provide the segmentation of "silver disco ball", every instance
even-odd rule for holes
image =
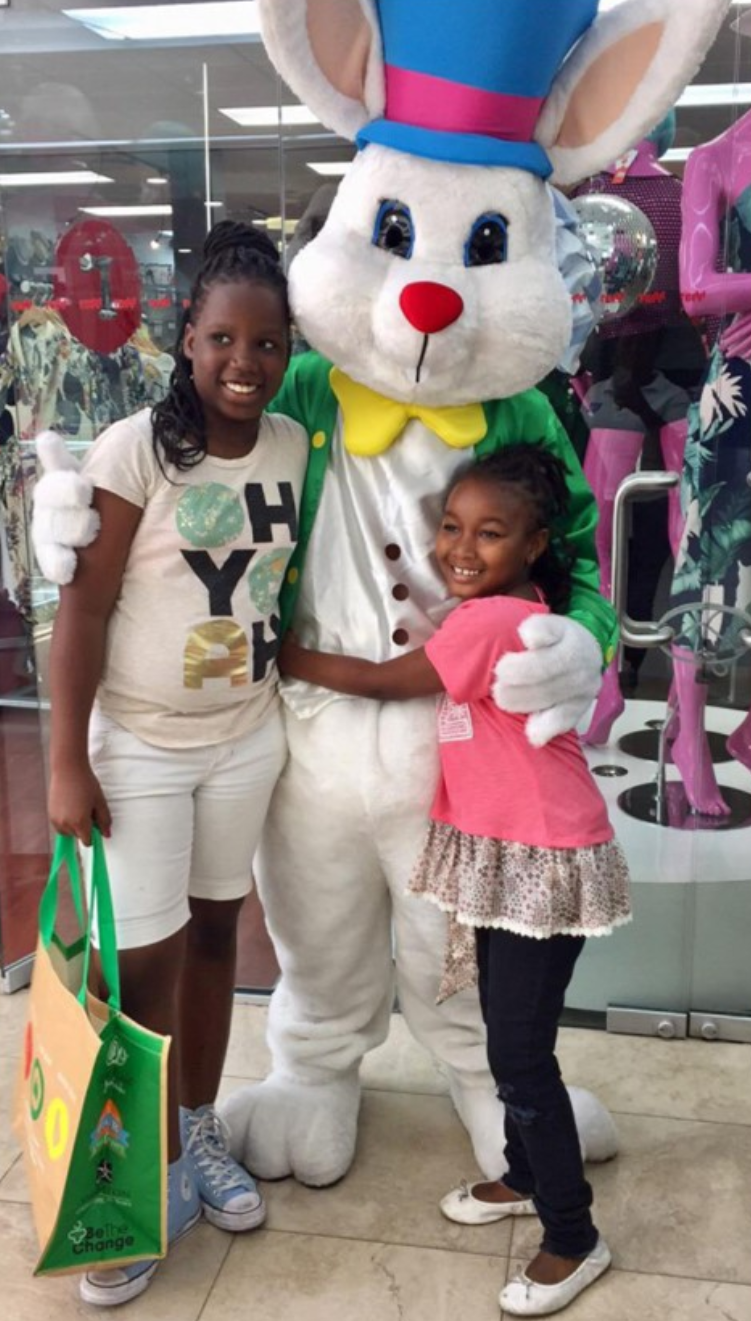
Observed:
[[[589,249],[602,283],[600,302],[602,319],[610,321],[627,316],[648,293],[654,281],[659,259],[657,239],[652,223],[640,209],[627,200],[601,194],[590,194],[571,199],[577,214],[582,238]]]

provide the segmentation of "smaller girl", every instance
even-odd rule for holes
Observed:
[[[544,1315],[560,1310],[607,1269],[612,1258],[591,1217],[592,1190],[585,1180],[574,1116],[553,1050],[565,993],[587,936],[605,934],[631,918],[627,867],[575,734],[562,735],[543,747],[532,747],[525,736],[525,716],[500,711],[491,698],[495,666],[504,653],[523,649],[518,627],[529,615],[567,610],[571,581],[568,557],[553,533],[568,501],[564,465],[541,445],[516,444],[470,467],[450,489],[436,542],[436,557],[451,593],[460,603],[425,647],[383,663],[303,650],[292,637],[282,645],[281,673],[348,694],[386,701],[444,692],[437,711],[441,772],[427,837],[408,890],[434,903],[449,915],[449,936],[439,1001],[478,979],[490,1067],[503,1103],[508,1171],[500,1182],[464,1185],[442,1199],[442,1213],[459,1223],[485,1223],[513,1215],[538,1213],[544,1232],[540,1251],[522,1275],[501,1290],[501,1310],[517,1315]]]
[[[299,500],[308,454],[308,435],[290,418],[265,412],[282,384],[290,353],[290,321],[286,282],[273,243],[252,226],[226,221],[211,230],[186,311],[169,392],[161,403],[114,424],[93,444],[85,465],[102,525],[98,538],[79,555],[75,580],[63,589],[52,642],[49,816],[55,828],[89,845],[93,823],[105,833],[119,949],[123,1009],[147,1028],[172,1036],[168,1100],[168,1238],[172,1244],[203,1215],[231,1233],[253,1229],[264,1221],[265,1207],[251,1176],[231,1158],[214,1106],[228,1040],[234,993],[237,922],[251,883],[252,862],[273,789],[287,757],[277,691],[278,594],[297,537]],[[159,1264],[156,1259],[84,1274],[80,1294],[88,1304],[111,1307],[144,1292]]]

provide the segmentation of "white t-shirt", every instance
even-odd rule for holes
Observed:
[[[84,471],[97,487],[111,492],[144,510],[125,568],[120,594],[108,625],[105,666],[97,697],[100,708],[117,723],[154,745],[176,748],[218,744],[248,732],[267,718],[276,703],[278,620],[277,598],[297,537],[299,502],[308,454],[308,436],[302,427],[283,415],[263,415],[255,450],[241,459],[206,458],[186,472],[165,464],[165,477],[154,452],[149,408],[109,427],[90,448]]]

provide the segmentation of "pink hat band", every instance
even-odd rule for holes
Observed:
[[[474,134],[506,141],[531,142],[544,99],[496,93],[469,86],[440,77],[402,69],[386,64],[386,117],[390,121],[435,131],[464,134]]]

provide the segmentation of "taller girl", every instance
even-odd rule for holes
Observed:
[[[297,509],[308,449],[307,435],[297,423],[264,412],[281,385],[291,345],[286,287],[273,244],[251,228],[226,222],[211,232],[187,312],[170,390],[165,402],[113,425],[95,442],[86,464],[102,526],[96,542],[80,554],[75,582],[63,589],[52,642],[50,817],[55,828],[89,843],[93,822],[105,832],[120,951],[123,1009],[146,1026],[173,1037],[169,1100],[169,1237],[172,1242],[204,1213],[214,1224],[233,1231],[260,1225],[265,1208],[252,1180],[228,1155],[213,1107],[228,1039],[234,981],[237,919],[251,882],[251,862],[286,748],[276,692],[277,600],[280,583],[297,537]],[[122,1269],[89,1272],[80,1282],[83,1300],[102,1305],[125,1302],[145,1289],[158,1263],[145,1261]]]

